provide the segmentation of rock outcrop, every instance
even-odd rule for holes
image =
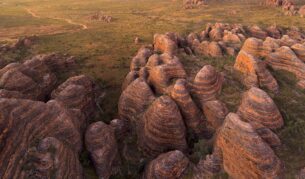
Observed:
[[[207,119],[207,123],[208,127],[213,133],[219,128],[220,128],[226,116],[229,112],[225,104],[218,100],[213,100],[215,101],[209,101],[205,103],[203,108],[204,112],[205,115]]]
[[[177,53],[178,47],[176,43],[167,35],[159,34],[155,34],[154,37],[154,49],[163,53],[167,53],[172,55]]]
[[[176,81],[176,82],[171,93],[171,96],[173,99],[177,104],[178,105],[182,115],[187,127],[192,130],[197,134],[203,134],[205,130],[205,120],[203,115],[201,111],[196,105],[193,100],[186,85],[186,81],[184,79],[180,79]]]
[[[224,170],[228,173],[230,177],[235,178],[279,178],[283,176],[283,167],[281,162],[267,143],[265,143],[261,137],[257,133],[253,127],[248,123],[241,120],[239,116],[231,112],[226,118],[224,123],[219,132],[217,136],[216,143],[216,147],[221,153],[223,162]]]
[[[238,109],[238,113],[242,119],[248,122],[256,122],[265,126],[271,129],[275,129],[279,128],[283,126],[283,119],[277,107],[273,101],[268,95],[267,93],[260,89],[255,87],[252,87],[251,89],[244,93],[242,99],[241,104]]]
[[[188,158],[180,151],[179,150],[175,150],[162,154],[160,154],[157,158],[153,160],[146,166],[143,177],[145,179],[167,179],[182,178],[189,166],[190,162]]]
[[[108,179],[111,175],[115,173],[116,164],[118,164],[118,149],[117,142],[115,136],[114,129],[111,127],[100,121],[92,124],[89,126],[86,132],[85,139],[86,147],[87,149],[90,153],[91,158],[93,161],[98,177]]]
[[[257,58],[254,57],[246,52],[242,50],[241,50],[238,55],[235,62],[234,69],[242,74],[242,80],[243,84],[249,88],[254,87],[264,87],[273,92],[276,93],[279,91],[279,87],[277,82],[270,72],[268,70],[266,67],[265,63]]]
[[[283,46],[275,51],[275,52],[270,54],[266,57],[266,61],[268,65],[270,65],[273,69],[278,70],[284,70],[292,73],[299,79],[297,80],[304,81],[305,79],[305,63],[296,56],[296,55],[289,47]]]
[[[82,178],[82,168],[78,159],[78,156],[82,148],[82,141],[81,126],[85,126],[85,120],[80,113],[75,110],[71,110],[67,109],[55,100],[50,101],[46,103],[35,101],[16,99],[12,99],[0,98],[0,124],[2,131],[0,141],[1,145],[0,150],[0,178],[30,178],[34,177],[43,178],[48,178],[52,177],[57,178]]]
[[[217,95],[220,91],[222,87],[222,84],[224,79],[223,75],[215,70],[214,67],[210,66],[211,65],[206,65],[198,72],[194,80],[193,85],[193,92],[195,97],[199,100],[201,105],[204,106],[203,104],[208,101],[213,100],[215,100]]]
[[[186,141],[186,129],[181,115],[179,109],[177,105],[170,97],[166,96],[161,96],[155,100],[147,110],[143,116],[142,124],[138,126],[138,131],[139,145],[142,151],[148,156],[156,156],[162,153],[167,151],[176,149],[185,152],[188,147]]]
[[[138,78],[129,85],[122,93],[119,100],[118,109],[119,115],[121,119],[136,120],[137,120],[137,116],[145,111],[148,106],[155,100],[155,98],[154,94],[148,84],[143,79],[139,78]]]

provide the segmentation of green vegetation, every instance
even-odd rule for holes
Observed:
[[[39,38],[31,48],[26,51],[21,50],[1,56],[1,60],[8,62],[21,60],[25,57],[29,57],[39,53],[57,52],[70,54],[78,57],[79,70],[73,73],[84,73],[94,78],[105,92],[106,96],[100,103],[103,111],[95,120],[109,121],[117,115],[117,102],[121,91],[120,87],[125,75],[129,70],[129,64],[132,57],[140,46],[152,42],[152,38],[155,33],[161,33],[172,31],[185,35],[190,32],[203,30],[206,23],[224,22],[231,23],[240,23],[244,25],[259,25],[263,27],[274,24],[284,27],[297,26],[305,29],[305,18],[283,16],[282,10],[264,7],[254,4],[248,4],[234,1],[226,3],[211,4],[207,7],[198,9],[186,10],[182,9],[182,0],[172,1],[154,0],[58,0],[1,0],[0,5],[0,41],[8,41],[23,36],[38,34]],[[305,157],[304,153],[305,147],[305,92],[295,88],[295,81],[293,75],[281,72],[272,72],[280,83],[281,93],[273,96],[285,119],[285,127],[278,132],[284,146],[275,151],[285,163],[289,177],[293,176],[300,168],[305,166]],[[201,57],[195,58],[187,56],[179,57],[189,73],[197,72],[205,64],[211,64],[225,73],[230,82],[224,86],[223,93],[221,99],[226,102],[231,111],[236,111],[244,88],[238,81],[231,69],[235,59],[231,57],[218,59]],[[91,21],[87,17],[98,11],[102,11],[115,19],[110,23]],[[92,179],[95,175],[88,158],[88,154],[84,153],[81,157],[87,177]],[[201,141],[195,145],[194,161],[210,151],[210,147],[203,147],[198,145],[206,142]],[[133,44],[135,37],[140,37],[142,43],[138,45]],[[88,26],[88,29],[82,29],[81,24]],[[74,24],[68,23],[65,19],[71,20]]]

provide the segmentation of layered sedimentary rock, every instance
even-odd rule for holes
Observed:
[[[207,120],[208,127],[214,132],[216,130],[221,126],[226,116],[229,112],[225,104],[218,100],[213,100],[215,101],[209,101],[205,103],[203,108],[205,116],[206,116]]]
[[[263,56],[264,49],[263,48],[263,41],[259,39],[255,38],[248,38],[244,43],[242,49],[240,49],[257,58],[258,58],[262,56]]]
[[[297,57],[303,61],[304,63],[305,61],[305,45],[300,44],[296,44],[291,47],[291,48],[297,56]]]
[[[265,66],[264,62],[254,57],[246,52],[242,50],[243,51],[240,51],[237,57],[233,68],[242,74],[242,80],[243,84],[249,88],[253,87],[257,87],[262,86],[260,87],[265,87],[271,91],[276,92],[278,92],[279,88],[277,81],[275,79]]]
[[[121,119],[136,120],[137,120],[136,116],[137,116],[143,112],[144,112],[147,107],[153,102],[155,98],[154,94],[149,86],[144,79],[140,78],[138,78],[129,85],[122,93],[119,100],[118,109],[119,115]]]
[[[210,44],[209,42],[208,49],[208,54],[212,57],[222,57],[223,55],[222,49],[221,48],[217,42],[211,42]]]
[[[205,159],[201,159],[197,165],[194,169],[194,179],[211,178],[216,174],[220,172],[221,168],[221,164],[222,164],[221,158],[217,155],[216,156],[215,151],[213,154],[209,155],[207,155]]]
[[[305,80],[305,63],[299,59],[296,55],[289,47],[283,46],[275,51],[275,52],[268,55],[266,59],[266,61],[273,69],[280,70],[284,70],[292,73],[301,81]]]
[[[92,79],[84,75],[83,75],[72,77],[60,85],[57,89],[52,92],[51,97],[53,99],[55,99],[63,104],[68,108],[73,109],[77,109],[81,111],[87,117],[92,117],[94,114],[96,110],[96,104],[95,100],[97,93],[96,85],[95,84]]]
[[[271,130],[265,126],[260,123],[253,121],[252,121],[248,123],[252,124],[251,125],[262,139],[272,147],[277,147],[281,145],[281,142],[278,136]]]
[[[184,120],[188,128],[193,130],[194,132],[198,134],[202,134],[204,132],[205,128],[205,120],[203,115],[201,111],[196,105],[193,100],[186,85],[186,81],[182,79],[180,79],[176,81],[176,82],[171,93],[171,96],[173,99],[177,104],[178,105]]]
[[[153,87],[154,91],[160,94],[168,93],[168,89],[167,88],[171,85],[171,81],[178,78],[186,78],[186,73],[183,67],[183,66],[177,57],[172,57],[167,54],[163,54],[158,57],[160,58],[154,58],[152,59],[150,58],[147,64],[148,78],[148,83]]]
[[[174,54],[178,53],[177,52],[178,47],[177,45],[169,36],[160,34],[155,34],[154,37],[154,49],[163,53]]]
[[[135,71],[139,71],[141,68],[145,66],[148,59],[152,54],[152,49],[149,47],[144,47],[146,46],[142,47],[138,50],[138,51],[136,55],[131,61],[130,68],[131,72]]]
[[[276,39],[280,39],[282,35],[282,33],[280,29],[275,25],[271,25],[273,26],[268,26],[270,27],[266,28],[266,30],[269,36]]]
[[[263,141],[263,140],[256,132],[250,124],[241,120],[239,116],[231,112],[226,118],[224,123],[219,132],[217,136],[216,143],[216,147],[221,151],[222,155],[224,169],[229,176],[233,178],[280,178],[283,173],[283,167],[279,158],[275,155],[273,151],[268,144]]]
[[[166,96],[161,96],[152,103],[143,116],[142,120],[142,124],[138,124],[138,131],[139,145],[144,154],[148,156],[156,156],[163,152],[175,149],[182,151],[186,151],[187,147],[186,138],[186,129],[181,115],[179,109],[177,105],[170,97]]]
[[[143,177],[145,179],[167,179],[182,178],[189,166],[190,162],[188,158],[180,151],[179,150],[175,150],[160,155],[155,159],[153,160],[146,166]]]
[[[51,92],[55,87],[57,82],[56,73],[60,70],[64,71],[74,65],[74,58],[66,55],[52,54],[46,55],[37,55],[21,64],[19,63],[13,63],[9,64],[0,70],[0,88],[4,89],[13,93],[18,93],[22,94],[22,98],[42,101],[46,100]]]
[[[216,99],[217,94],[220,92],[224,78],[222,74],[217,72],[212,66],[208,65],[206,65],[198,72],[194,80],[193,85],[193,92],[195,96],[200,102],[202,106],[205,102]]]
[[[82,148],[82,141],[81,126],[85,126],[85,119],[75,110],[69,110],[55,100],[50,101],[46,103],[35,101],[16,99],[12,99],[0,98],[0,128],[2,129],[0,141],[0,178],[29,178],[33,177],[44,178],[82,178],[82,169],[78,159],[78,155]]]
[[[91,159],[93,160],[94,166],[99,177],[99,178],[103,178],[107,179],[115,172],[115,168],[118,161],[118,149],[116,140],[114,130],[113,128],[100,121],[92,124],[89,126],[86,132],[85,139],[86,147],[87,149],[90,153]]]
[[[255,26],[250,27],[248,28],[248,32],[252,38],[253,37],[260,39],[264,39],[268,36],[267,32],[266,32],[259,27],[255,25]]]
[[[0,88],[10,91],[16,91],[22,94],[24,98],[36,100],[46,100],[47,96],[52,90],[55,86],[57,81],[55,74],[50,71],[46,65],[41,65],[44,66],[40,69],[33,68],[27,65],[16,63],[11,63],[0,70]]]
[[[112,121],[111,119],[110,126],[113,127],[115,134],[117,140],[121,140],[125,138],[130,131],[131,129],[129,121],[125,119],[113,119]]]
[[[238,113],[242,119],[251,123],[252,122],[256,122],[265,126],[271,129],[275,129],[279,128],[283,126],[283,119],[277,107],[273,101],[268,95],[267,93],[260,89],[255,87],[252,87],[251,89],[244,93],[242,99],[240,107],[238,109]]]

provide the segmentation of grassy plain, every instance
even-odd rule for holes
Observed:
[[[297,26],[305,29],[305,18],[283,16],[282,10],[263,7],[253,3],[249,4],[241,2],[213,3],[206,7],[197,9],[187,10],[182,9],[182,0],[85,0],[0,0],[0,41],[10,41],[22,36],[33,35],[39,35],[38,39],[30,49],[17,51],[0,58],[15,61],[41,53],[53,52],[68,53],[78,57],[79,69],[74,73],[84,73],[94,78],[107,94],[102,103],[103,112],[97,120],[108,121],[115,117],[117,112],[116,106],[120,93],[120,86],[126,74],[129,70],[129,62],[139,47],[143,44],[151,43],[153,34],[171,31],[185,35],[190,32],[203,30],[206,23],[212,22],[240,23],[244,25],[255,25],[266,26],[274,24],[284,27]],[[280,83],[281,93],[273,97],[280,109],[285,119],[285,127],[278,132],[284,146],[275,151],[285,163],[287,171],[289,177],[293,176],[300,168],[305,166],[305,110],[305,93],[294,87],[295,81],[293,76],[284,72],[272,72]],[[230,75],[228,69],[234,62],[234,58],[230,57],[223,59],[200,58],[197,62],[187,57],[180,58],[188,69],[198,69],[203,64],[209,63],[226,72]],[[238,105],[243,88],[237,82],[236,85],[224,86],[222,99],[226,102],[233,112]],[[92,21],[88,20],[88,16],[101,10],[106,14],[114,17],[114,21],[110,23]],[[136,36],[142,38],[142,43],[137,45],[133,43]],[[198,147],[197,155],[202,155],[208,151]],[[89,168],[86,173],[89,177],[91,172]],[[83,164],[87,166],[86,158]],[[83,25],[89,27],[84,30]],[[88,157],[85,153],[83,158]]]

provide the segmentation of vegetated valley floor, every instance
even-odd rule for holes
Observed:
[[[0,0],[0,41],[10,41],[19,37],[33,35],[39,36],[34,46],[29,49],[21,50],[12,54],[7,54],[0,58],[7,61],[17,61],[40,53],[55,52],[68,53],[77,57],[79,66],[77,73],[84,73],[94,78],[105,92],[105,97],[101,103],[103,111],[95,120],[101,120],[108,121],[116,117],[117,109],[117,103],[121,90],[121,84],[126,74],[129,70],[129,64],[132,57],[141,45],[151,43],[154,33],[177,32],[184,35],[190,32],[203,30],[208,22],[240,23],[244,25],[252,25],[256,24],[262,27],[274,24],[284,27],[296,26],[305,29],[305,18],[284,16],[281,10],[261,6],[257,4],[251,4],[240,2],[214,3],[202,8],[188,10],[182,9],[182,0],[92,0],[88,1],[78,0]],[[279,71],[273,72],[280,85],[280,94],[272,97],[279,108],[285,120],[285,127],[277,131],[283,143],[282,147],[275,152],[285,162],[287,173],[290,178],[305,164],[305,92],[295,88],[295,77],[288,73]],[[185,65],[187,69],[198,69],[204,64],[212,64],[220,70],[225,71],[234,64],[235,59],[231,57],[215,59],[202,57],[197,61],[182,55],[181,60]],[[236,82],[236,86],[224,86],[222,98],[233,112],[238,106],[243,87]],[[114,18],[113,22],[107,23],[89,20],[89,16],[100,11]],[[197,145],[196,157],[204,156],[207,151],[204,147]],[[143,40],[139,45],[134,44],[135,36]],[[89,168],[86,173],[89,178],[94,176]],[[87,167],[87,162],[84,158],[83,164]]]

